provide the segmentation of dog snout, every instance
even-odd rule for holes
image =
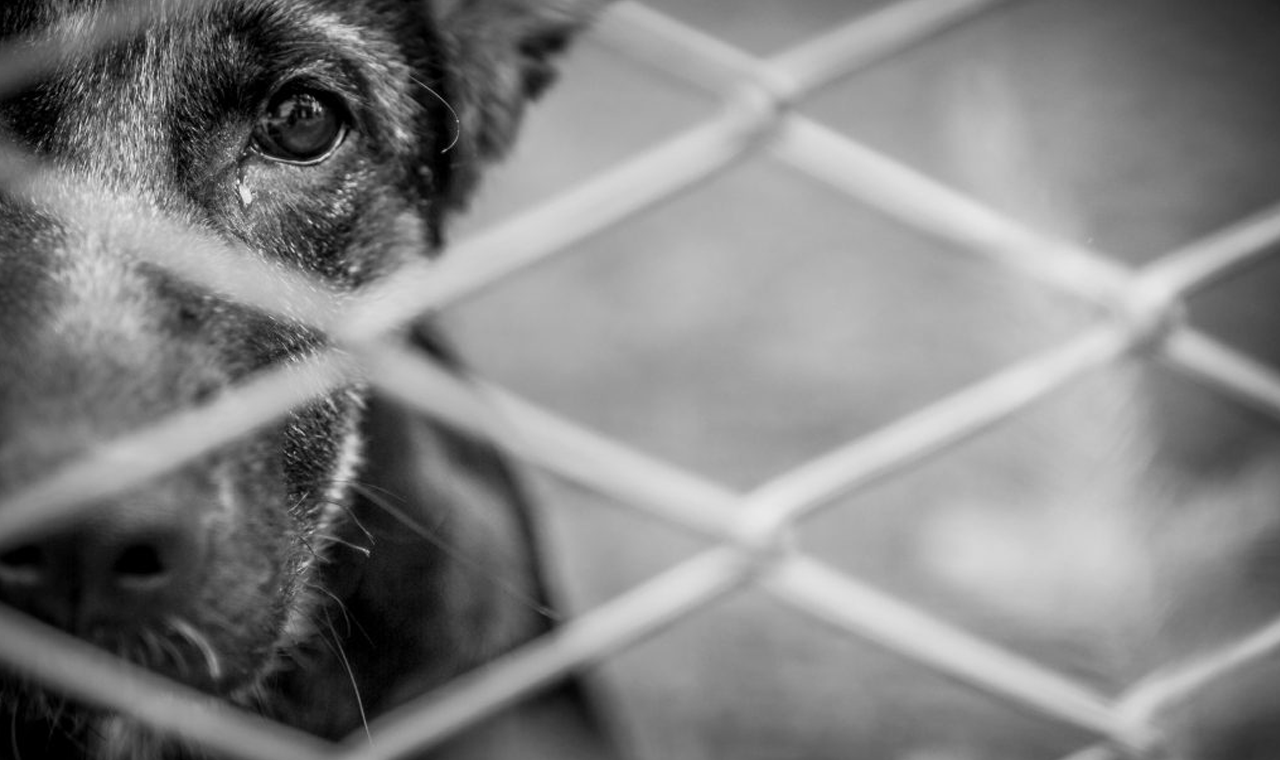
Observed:
[[[231,372],[218,338],[222,325],[209,316],[208,296],[147,268],[131,254],[134,239],[110,224],[91,234],[73,223],[0,206],[14,215],[11,228],[0,240],[13,246],[11,255],[0,255],[0,327],[8,328],[0,345],[0,509],[4,498],[48,477],[95,449],[140,429],[173,412],[193,407],[229,384]],[[211,460],[196,462],[165,480],[145,484],[126,496],[111,496],[86,507],[74,521],[0,543],[0,600],[85,638],[99,639],[164,621],[202,592],[210,518],[226,512],[230,497]],[[231,447],[222,456],[233,457],[242,450]]]
[[[47,622],[88,638],[103,630],[117,630],[164,617],[180,607],[198,586],[207,545],[201,521],[171,505],[145,500],[94,507],[82,522],[64,530],[0,550],[0,595],[14,605]]]

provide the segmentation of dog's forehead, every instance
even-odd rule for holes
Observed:
[[[416,107],[408,93],[416,84],[402,48],[413,4],[300,0],[151,0],[137,4],[119,0],[8,0],[0,3],[0,38],[52,39],[71,48],[82,45],[88,51],[51,70],[39,92],[38,106],[0,103],[0,119],[13,133],[56,151],[91,149],[102,132],[116,133],[115,141],[151,139],[154,145],[181,124],[186,135],[199,134],[211,121],[251,116],[276,86],[302,75],[345,94],[358,118],[367,112],[370,128],[389,150],[404,151],[413,143],[412,124]],[[144,22],[104,44],[102,30],[121,26],[122,12],[143,14]]]
[[[336,17],[358,18],[373,21],[386,16],[397,5],[374,0],[343,2],[336,0],[6,0],[0,4],[0,32],[11,35],[29,32],[69,20],[86,19],[101,14],[169,21],[184,19],[206,19],[217,16],[250,18],[263,21],[274,19],[304,23],[307,19],[323,20]]]
[[[403,18],[396,11],[397,6],[371,2],[327,2],[319,0],[146,0],[137,3],[126,0],[6,0],[0,3],[0,39],[25,38],[53,38],[72,48],[83,46],[90,60],[113,52],[118,65],[120,49],[128,50],[131,43],[150,42],[149,55],[155,56],[157,40],[165,40],[171,53],[195,53],[212,42],[233,38],[260,51],[269,51],[285,64],[308,58],[343,57],[373,67],[394,56],[393,44],[402,30]],[[105,34],[118,44],[103,44],[103,31],[114,28],[132,30]],[[195,55],[174,55],[196,64]],[[171,60],[166,68],[175,69]]]

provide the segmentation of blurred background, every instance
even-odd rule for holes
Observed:
[[[446,321],[480,372],[579,422],[743,491],[1070,335],[1091,316],[1082,305],[865,209],[763,153],[450,312]],[[1086,380],[1064,395],[956,452],[857,496],[803,526],[799,541],[818,556],[937,613],[1113,693],[1163,663],[1194,655],[1280,612],[1280,531],[1276,527],[1275,429],[1270,421],[1157,365],[1134,361]],[[801,112],[1025,222],[1137,265],[1280,201],[1280,5],[1270,0],[1036,0],[1005,5],[860,73],[800,104]],[[749,590],[601,666],[597,677],[637,758],[1054,758],[1088,738],[960,687],[792,612]],[[514,157],[490,176],[457,239],[561,192],[717,112],[717,100],[589,40],[572,54],[559,85],[532,113]],[[584,611],[699,549],[687,535],[549,478],[543,484],[553,559],[573,609]],[[649,5],[756,55],[774,54],[884,4],[852,0],[657,0]],[[1271,363],[1280,363],[1280,260],[1235,276],[1192,301],[1192,322]],[[1244,684],[1175,719],[1187,745],[1205,756],[1264,745],[1218,736],[1271,711],[1261,687]]]

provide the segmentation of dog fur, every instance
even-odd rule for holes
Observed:
[[[405,244],[439,250],[449,215],[466,204],[484,165],[500,157],[514,139],[524,107],[553,80],[555,59],[594,11],[588,2],[239,0],[194,5],[152,0],[138,4],[156,17],[141,33],[61,64],[0,104],[0,135],[32,152],[63,181],[37,200],[6,186],[0,196],[0,494],[15,492],[96,444],[217,395],[239,381],[322,348],[324,336],[237,305],[146,263],[139,253],[172,224],[246,248],[265,261],[303,271],[340,290],[357,291],[396,267]],[[435,425],[361,388],[344,389],[133,493],[97,504],[81,524],[0,549],[0,600],[148,667],[312,733],[335,740],[359,730],[364,721],[549,629],[548,594],[539,569],[534,530],[517,476],[491,447]],[[124,719],[71,703],[15,676],[3,681],[0,758],[171,758],[203,755]],[[518,748],[519,757],[606,755],[606,741],[575,683],[454,741],[439,757],[495,756]],[[0,5],[0,36],[10,45],[50,37],[74,44],[124,4],[108,0],[21,0]],[[263,124],[306,104],[318,134]],[[325,152],[279,153],[279,139],[304,146],[338,126]],[[448,353],[424,326],[411,340],[446,361]]]

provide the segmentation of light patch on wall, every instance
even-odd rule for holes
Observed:
[[[921,564],[941,582],[995,610],[1052,626],[1095,623],[1102,614],[1134,600],[1134,592],[1146,588],[1147,571],[1140,537],[1113,512],[1086,506],[1059,505],[1049,509],[1020,509],[1018,505],[960,502],[941,508],[923,522],[915,547]]]

